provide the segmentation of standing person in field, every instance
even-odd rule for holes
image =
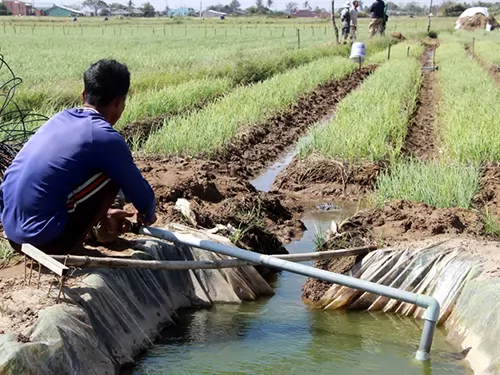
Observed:
[[[346,44],[350,34],[350,2],[346,2],[344,7],[341,11],[340,14],[342,33],[343,44]]]
[[[358,14],[358,8],[359,4],[357,0],[352,1],[352,8],[350,11],[350,37],[351,41],[352,41],[356,40],[357,36],[357,32]]]
[[[156,201],[153,190],[135,165],[129,148],[124,139],[113,127],[122,115],[130,84],[130,74],[127,67],[116,61],[103,59],[91,65],[84,74],[83,107],[63,111],[53,116],[34,134],[17,155],[5,173],[0,192],[0,210],[4,233],[14,249],[20,251],[21,244],[28,243],[49,254],[76,253],[95,225],[99,223],[113,239],[117,239],[118,235],[129,229],[130,223],[126,218],[135,215],[124,210],[110,208],[120,189],[131,201],[138,211],[137,218],[141,224],[150,225],[156,221],[155,211]]]
[[[377,32],[381,34],[385,17],[385,4],[383,0],[375,0],[371,6],[369,10],[371,14],[370,15],[371,20],[369,25],[369,29],[370,37],[373,37]]]

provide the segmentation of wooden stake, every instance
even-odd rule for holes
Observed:
[[[37,289],[41,288],[40,287],[41,279],[41,273],[42,267],[41,263],[37,263],[39,264],[38,273]]]
[[[34,262],[33,264],[33,259],[30,259],[30,271],[28,285],[31,285],[32,276],[33,268]]]
[[[334,6],[335,0],[332,0],[331,3],[331,19],[335,35],[337,45],[338,44],[340,44],[339,37],[339,31],[336,25],[335,19],[334,14],[335,16],[335,4]]]

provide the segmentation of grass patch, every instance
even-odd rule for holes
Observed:
[[[145,150],[150,153],[189,155],[204,153],[210,154],[218,150],[247,126],[261,122],[290,106],[302,95],[312,90],[320,84],[332,79],[337,79],[347,75],[355,69],[356,65],[346,59],[335,57],[321,59],[279,75],[260,83],[238,88],[220,100],[191,115],[174,118],[163,126],[159,131],[150,136],[144,146]]]
[[[498,118],[498,104],[500,100],[500,90],[486,71],[480,66],[478,62],[467,57],[463,45],[456,43],[450,43],[441,45],[435,58],[440,67],[437,74],[441,95],[441,101],[439,111],[439,119],[445,155],[453,160],[468,164],[500,160],[500,136],[496,119]]]
[[[12,259],[18,255],[18,253],[14,250],[12,248],[8,242],[8,241],[4,239],[0,239],[0,266],[3,265],[8,264]]]
[[[434,207],[446,208],[451,207],[470,208],[471,202],[479,186],[479,167],[460,165],[447,165],[439,161],[425,163],[417,160],[400,161],[393,164],[389,173],[382,174],[376,181],[374,195],[376,201],[379,206],[394,199],[400,199],[415,202],[422,202]]]
[[[316,126],[312,130],[307,143],[302,144],[299,155],[303,157],[312,153],[319,153],[330,158],[338,158],[352,162],[362,159],[373,161],[378,161],[399,153],[405,138],[409,119],[414,109],[421,81],[420,65],[415,58],[400,60],[392,60],[384,64],[372,75],[367,79],[363,85],[348,96],[338,104],[335,118],[325,126]]]
[[[123,126],[141,119],[163,115],[177,114],[194,108],[198,104],[213,98],[224,93],[232,87],[230,80],[226,78],[216,79],[205,79],[187,82],[179,85],[154,91],[144,92],[140,92],[136,94],[132,94],[128,100],[126,110],[117,125],[117,129],[123,128]]]
[[[491,213],[488,209],[488,207],[485,207],[485,210],[483,218],[483,222],[485,233],[485,234],[500,237],[500,224],[498,221]]]
[[[391,45],[390,57],[389,61],[396,60],[405,60],[409,58],[414,58],[418,59],[422,55],[424,48],[421,44],[413,42],[400,42],[400,43]],[[375,63],[380,64],[384,63],[388,61],[388,49],[386,48],[383,50],[375,53],[366,59],[370,63]]]

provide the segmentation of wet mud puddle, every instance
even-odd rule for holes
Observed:
[[[390,375],[415,374],[472,374],[456,356],[455,351],[445,340],[444,332],[437,330],[435,334],[431,363],[423,364],[413,360],[420,338],[422,326],[420,321],[392,314],[345,311],[314,311],[307,308],[301,300],[301,289],[306,280],[303,276],[282,272],[272,283],[276,294],[270,298],[238,305],[216,305],[212,309],[181,313],[179,324],[165,331],[161,340],[127,374],[141,375],[152,374],[264,374],[274,375],[297,374],[326,374],[349,375],[378,374]],[[345,204],[338,202],[340,209],[320,213],[315,209],[317,202],[309,202],[311,209],[302,219],[307,229],[300,241],[293,242],[286,247],[290,253],[302,253],[315,251],[314,241],[318,230],[324,233],[332,220],[340,221],[352,215],[358,208],[356,203]],[[268,171],[265,183],[259,183],[259,178],[253,181],[256,187],[263,190],[272,186],[273,176],[291,156],[287,154],[272,172]]]
[[[298,154],[300,149],[299,145],[302,143],[307,142],[310,133],[308,133],[298,141],[296,145],[288,150],[286,153],[273,164],[266,169],[262,174],[253,179],[249,181],[256,189],[265,192],[269,192],[274,182],[279,174],[290,165],[293,160]],[[335,116],[335,114],[331,114],[323,119],[317,124],[314,126],[321,128],[326,126]]]

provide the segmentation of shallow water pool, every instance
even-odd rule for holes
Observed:
[[[136,375],[157,374],[265,374],[271,375],[292,374],[325,374],[348,375],[379,374],[391,375],[472,374],[446,341],[442,331],[436,330],[432,352],[432,361],[425,365],[413,360],[421,334],[421,321],[392,314],[345,311],[309,311],[301,300],[301,289],[305,281],[305,277],[285,272],[277,276],[274,283],[276,295],[270,298],[240,305],[217,305],[211,309],[181,313],[181,320],[177,326],[166,330],[162,339],[141,359],[131,373]],[[340,220],[351,215],[355,207],[351,205],[340,211],[319,214],[309,213],[302,219],[308,229],[301,240],[287,246],[290,253],[314,252],[314,240],[316,227],[323,232],[328,228],[331,219]]]

